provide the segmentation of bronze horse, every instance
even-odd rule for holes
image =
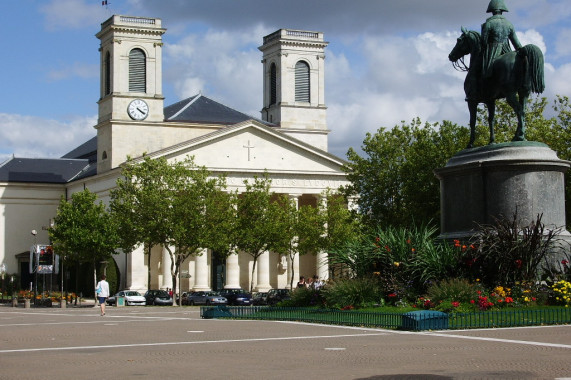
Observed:
[[[544,80],[544,59],[541,50],[533,44],[526,45],[517,51],[513,51],[502,55],[493,62],[493,73],[490,78],[482,79],[482,54],[483,48],[480,33],[462,28],[462,34],[449,55],[449,60],[454,62],[454,67],[462,71],[467,71],[464,87],[470,115],[470,140],[467,148],[472,148],[475,140],[475,127],[478,104],[483,103],[487,105],[490,134],[490,144],[495,143],[494,127],[495,107],[495,101],[504,97],[517,115],[518,125],[513,141],[525,141],[525,114],[527,101],[531,92],[542,93],[545,87]],[[470,60],[468,68],[464,63],[464,56],[470,54]]]

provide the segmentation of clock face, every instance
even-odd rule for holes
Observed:
[[[128,113],[131,118],[135,120],[143,120],[147,117],[149,113],[149,109],[147,103],[144,101],[140,99],[134,99],[136,100],[131,101],[128,107]]]

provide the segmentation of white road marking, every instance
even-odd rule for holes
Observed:
[[[199,341],[167,342],[157,343],[125,344],[111,345],[89,346],[56,347],[19,349],[5,350],[0,350],[0,353],[35,352],[48,351],[67,351],[78,350],[95,349],[93,350],[102,349],[138,347],[147,347],[158,346],[181,345],[209,344],[224,343],[232,343],[255,342],[274,341],[297,340],[319,339],[336,338],[371,336],[386,335],[384,334],[373,333],[369,334],[351,334],[335,335],[313,336],[280,337],[272,338],[260,338],[246,339]]]

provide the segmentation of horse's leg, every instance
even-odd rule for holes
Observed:
[[[477,108],[478,104],[476,101],[470,100],[468,101],[468,105],[470,116],[470,139],[468,144],[466,148],[468,149],[473,147],[473,146],[475,139],[475,130],[477,115]]]
[[[524,109],[527,98],[526,96],[520,96],[521,101],[522,102],[518,101],[515,91],[506,96],[506,101],[513,109],[516,114],[518,122],[518,126],[515,134],[512,141],[525,141],[525,127],[524,116],[525,118]]]
[[[488,109],[488,119],[490,134],[489,144],[495,144],[495,134],[494,130],[495,116],[495,100],[490,101],[486,102],[486,105]]]

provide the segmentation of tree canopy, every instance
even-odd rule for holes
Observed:
[[[466,146],[470,131],[465,127],[446,121],[432,124],[428,123],[423,124],[418,117],[409,124],[402,123],[389,129],[380,127],[375,134],[367,133],[361,147],[362,155],[351,147],[347,154],[349,163],[345,168],[351,185],[344,189],[346,196],[357,195],[359,208],[365,223],[370,226],[404,226],[427,224],[438,224],[440,217],[440,199],[439,182],[432,172],[438,168],[443,167],[450,158]],[[571,121],[571,106],[567,97],[558,96],[553,105],[556,116],[549,118],[544,117],[547,99],[538,97],[530,98],[526,111],[527,139],[545,143],[555,151],[562,160],[571,160],[571,139],[569,128]],[[511,107],[504,101],[498,101],[496,109],[496,142],[510,142],[517,125],[517,121]],[[478,116],[476,146],[486,145],[489,139],[487,121],[487,113],[484,107],[480,107]],[[570,200],[571,190],[570,174],[566,175],[566,199]],[[567,222],[569,226],[571,218],[570,202],[566,201]]]

